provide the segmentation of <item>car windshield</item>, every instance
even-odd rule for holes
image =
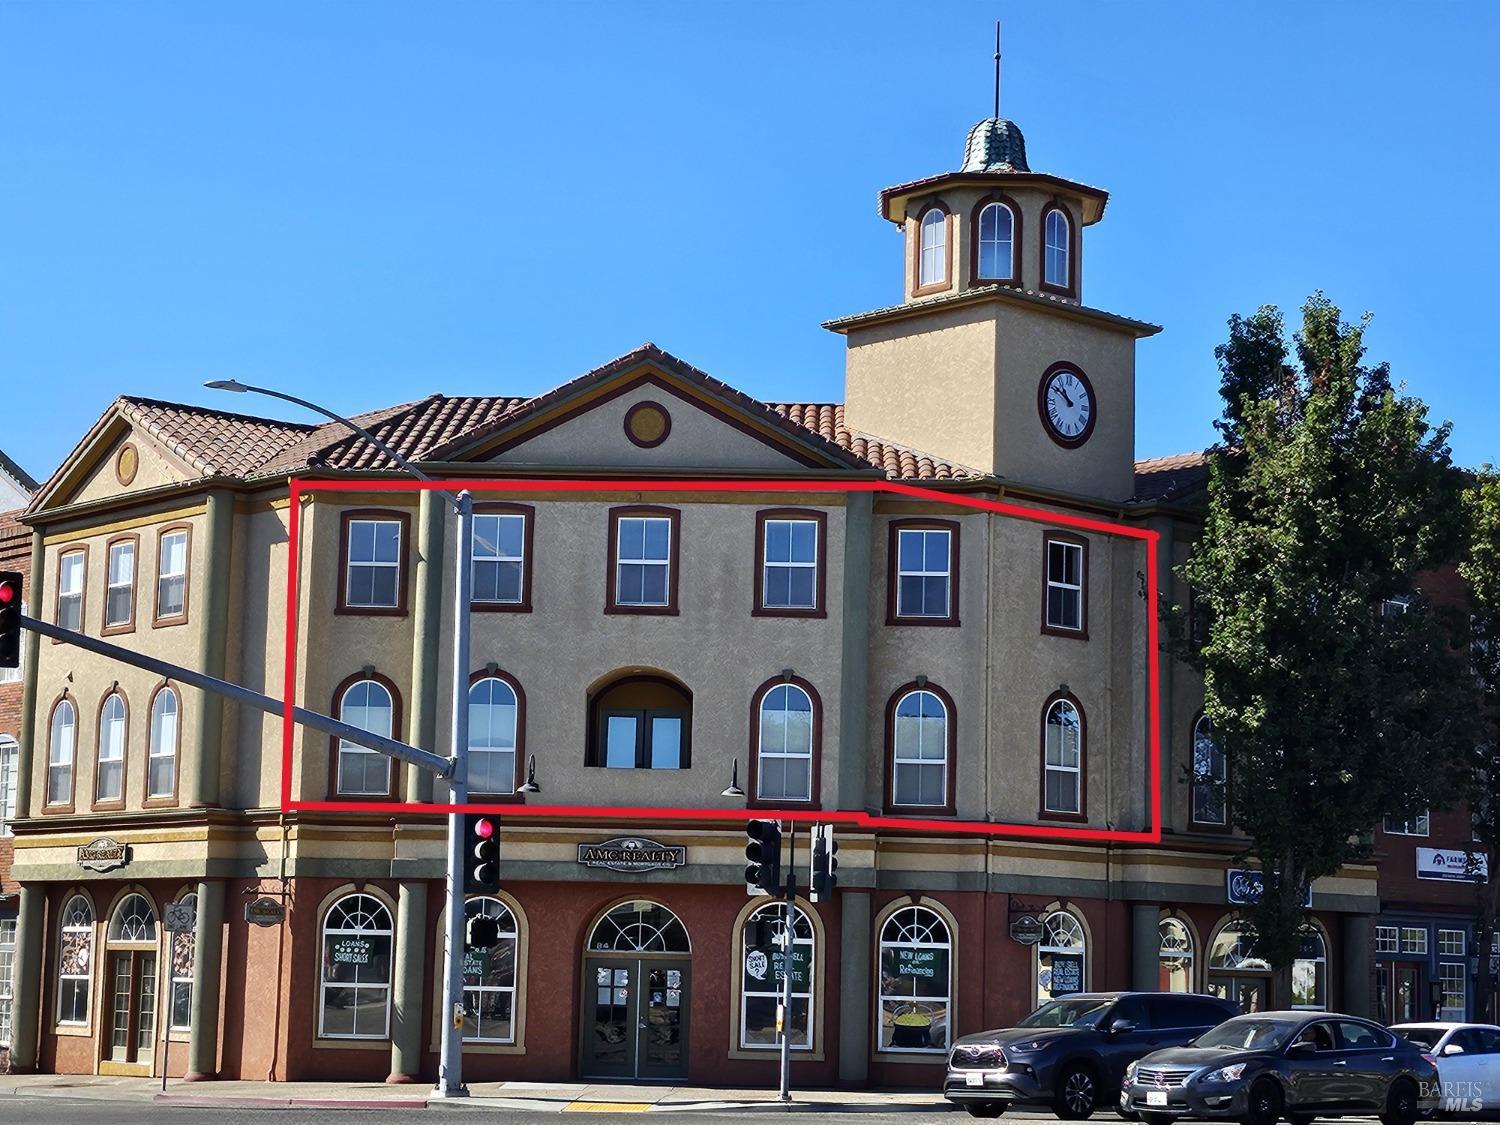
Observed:
[[[1194,1047],[1251,1050],[1277,1050],[1287,1042],[1298,1025],[1292,1022],[1257,1016],[1243,1016],[1230,1019],[1205,1033],[1196,1040]]]
[[[1429,1050],[1435,1047],[1444,1034],[1446,1029],[1435,1027],[1414,1026],[1397,1029],[1397,1033],[1408,1041],[1422,1049]]]
[[[1107,999],[1073,998],[1051,1001],[1022,1019],[1017,1026],[1031,1028],[1055,1028],[1077,1026],[1096,1027],[1102,1015],[1113,1002]]]

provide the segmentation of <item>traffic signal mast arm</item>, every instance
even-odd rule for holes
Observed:
[[[74,631],[21,615],[20,626],[39,634],[157,674],[278,716],[286,711],[283,701],[185,667],[144,655]],[[446,778],[453,774],[453,762],[449,759],[343,722],[326,715],[293,706],[292,715],[295,722],[374,751],[418,766]]]

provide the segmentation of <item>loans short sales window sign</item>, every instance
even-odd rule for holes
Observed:
[[[686,848],[682,846],[668,846],[647,838],[633,837],[620,837],[597,843],[579,843],[577,862],[581,865],[621,872],[638,872],[659,869],[670,869],[684,866],[686,862]]]
[[[1470,853],[1462,849],[1446,849],[1418,847],[1416,851],[1416,874],[1419,879],[1450,881],[1487,882],[1487,856],[1481,853]]]
[[[1231,868],[1226,871],[1226,887],[1227,903],[1235,905],[1252,905],[1259,902],[1264,892],[1264,876],[1260,870],[1252,869]],[[1312,904],[1312,891],[1309,885],[1305,890],[1304,907],[1310,908]]]
[[[338,938],[330,943],[330,959],[334,966],[343,964],[360,966],[369,965],[371,961],[372,943],[366,938],[354,936]]]

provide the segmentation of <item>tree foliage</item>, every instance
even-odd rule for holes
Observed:
[[[1457,558],[1463,522],[1447,446],[1448,427],[1428,424],[1425,405],[1393,388],[1388,367],[1364,363],[1363,324],[1350,325],[1327,299],[1317,293],[1303,306],[1301,327],[1289,349],[1282,316],[1273,306],[1230,321],[1229,340],[1218,348],[1223,404],[1219,441],[1211,451],[1204,532],[1180,571],[1209,623],[1190,653],[1204,675],[1205,707],[1229,764],[1232,816],[1265,874],[1265,893],[1249,913],[1260,934],[1260,952],[1278,967],[1296,957],[1305,886],[1368,852],[1368,835],[1383,815],[1401,815],[1451,801],[1469,746],[1469,682],[1453,647],[1454,625],[1417,593],[1413,580],[1420,572]]]

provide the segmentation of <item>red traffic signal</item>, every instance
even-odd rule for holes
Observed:
[[[23,597],[22,575],[17,572],[0,572],[0,668],[12,669],[20,667],[21,647],[21,605]]]
[[[495,893],[500,889],[498,823],[494,817],[482,814],[466,814],[464,820],[464,889],[466,893],[477,894]]]

